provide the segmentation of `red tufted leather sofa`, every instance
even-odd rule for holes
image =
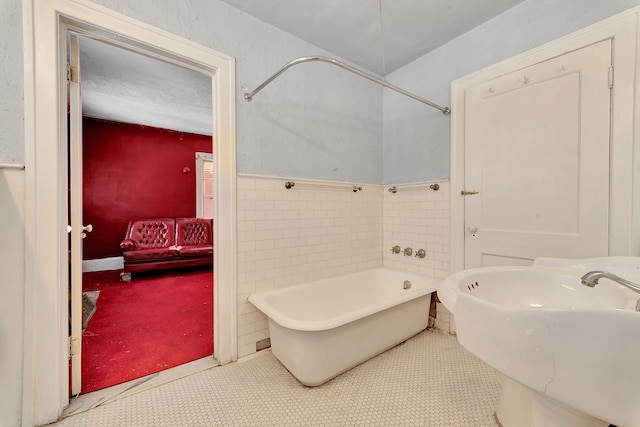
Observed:
[[[131,273],[136,272],[208,265],[213,264],[213,219],[193,218],[155,218],[130,221],[124,240],[119,244],[123,250],[124,270],[121,274],[122,281],[131,281]]]

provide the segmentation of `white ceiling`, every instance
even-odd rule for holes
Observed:
[[[385,75],[409,63],[428,52],[523,1],[518,0],[220,0],[261,20],[327,51],[370,72]],[[211,90],[209,77],[93,40],[81,37],[83,112],[87,116],[203,134],[212,134]],[[278,70],[264,70],[269,74]]]
[[[211,77],[107,44],[79,36],[83,110],[83,115],[96,118],[128,123],[132,123],[199,134],[212,135],[212,104]]]
[[[379,75],[385,75],[409,63],[423,55],[523,1],[519,0],[273,0],[267,1],[245,0],[222,0],[222,1],[282,30],[330,52]]]

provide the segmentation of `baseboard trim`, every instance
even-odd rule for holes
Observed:
[[[88,260],[83,260],[82,265],[82,272],[90,272],[112,270],[123,270],[124,264],[123,257],[119,256],[117,257],[113,257],[100,259]]]

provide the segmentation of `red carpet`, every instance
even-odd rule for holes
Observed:
[[[100,290],[96,311],[90,320],[83,335],[82,348],[82,393],[90,392],[135,379],[214,354],[213,352],[213,275],[211,269],[179,270],[158,274],[135,274],[132,283],[119,282],[119,270],[83,274],[83,291]]]

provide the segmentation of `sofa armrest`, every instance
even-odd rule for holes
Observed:
[[[130,239],[124,239],[120,244],[120,248],[126,251],[131,251],[136,249],[137,247],[136,242]]]

